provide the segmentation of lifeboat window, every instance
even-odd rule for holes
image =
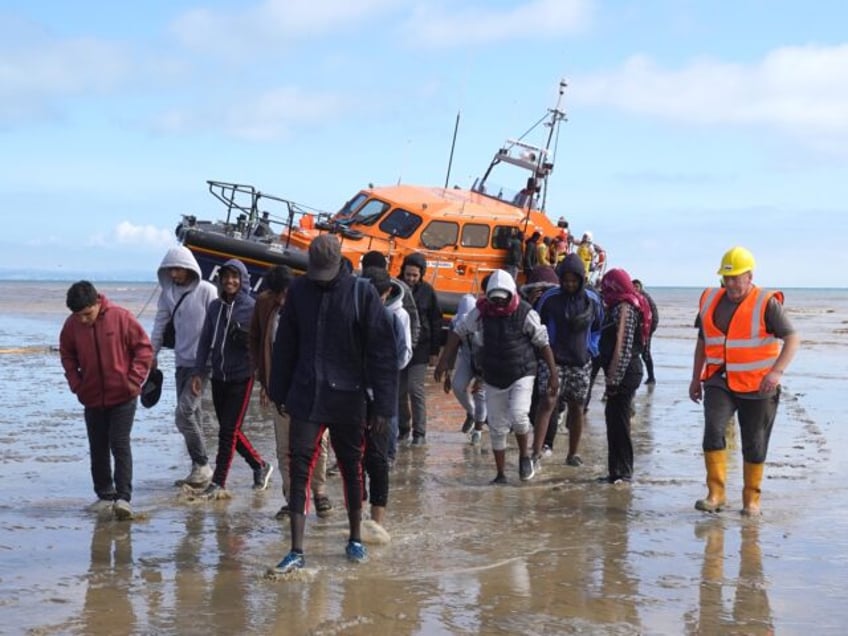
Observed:
[[[383,214],[389,208],[389,204],[375,199],[371,199],[361,206],[359,210],[355,215],[353,219],[354,223],[362,224],[369,226],[374,224]]]
[[[492,247],[498,249],[508,249],[508,243],[511,233],[514,228],[510,226],[496,226],[494,230],[492,243]]]
[[[452,246],[457,244],[458,232],[459,228],[457,223],[453,222],[439,221],[432,221],[421,234],[421,240],[424,246],[429,249],[441,249],[447,246]]]
[[[403,238],[409,238],[417,229],[421,225],[422,221],[421,217],[406,210],[396,208],[380,223],[379,229],[387,234]]]
[[[347,218],[353,215],[367,198],[366,194],[360,192],[356,196],[351,199],[337,212],[336,217],[338,219]]]
[[[490,227],[488,225],[482,224],[465,224],[462,229],[461,246],[466,247],[486,247],[488,244]]]

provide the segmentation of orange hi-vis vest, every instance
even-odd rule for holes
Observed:
[[[723,288],[708,288],[702,293],[700,301],[700,320],[704,337],[706,361],[700,379],[705,380],[725,368],[728,387],[735,392],[758,392],[762,380],[774,365],[781,350],[780,339],[766,332],[765,313],[769,299],[775,297],[782,305],[784,298],[781,291],[766,291],[754,286],[738,306],[732,317],[726,334],[718,329],[713,320],[713,314],[719,302],[726,292]]]

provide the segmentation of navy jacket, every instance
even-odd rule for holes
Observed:
[[[248,347],[248,333],[256,300],[250,294],[250,279],[246,267],[240,260],[232,259],[226,262],[224,266],[234,268],[239,272],[241,284],[240,290],[232,300],[225,300],[222,295],[210,303],[198,344],[194,374],[199,375],[205,374],[210,366],[213,379],[227,381],[242,381],[248,379],[253,373]],[[219,295],[223,293],[219,284]]]
[[[268,395],[275,404],[283,404],[293,418],[323,423],[358,423],[365,419],[367,397],[366,387],[373,391],[370,413],[391,418],[396,414],[398,399],[397,351],[392,323],[374,287],[368,282],[357,284],[357,277],[343,270],[332,282],[322,286],[304,276],[297,278],[291,285],[281,314],[273,351]]]

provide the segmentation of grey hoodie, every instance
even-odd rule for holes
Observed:
[[[154,355],[158,355],[161,348],[164,328],[183,294],[189,294],[178,307],[174,320],[175,334],[175,367],[194,367],[198,342],[209,305],[218,295],[216,287],[208,281],[201,280],[201,270],[194,256],[188,248],[181,245],[169,249],[163,258],[157,272],[158,279],[162,290],[159,298],[151,336],[151,340],[154,350]],[[181,267],[195,273],[188,285],[180,286],[175,285],[167,270],[172,267]]]

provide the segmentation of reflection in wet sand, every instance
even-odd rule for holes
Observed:
[[[814,353],[801,352],[790,377],[774,434],[761,520],[749,524],[739,517],[741,487],[731,490],[728,511],[708,517],[691,509],[704,488],[700,445],[702,414],[685,396],[691,358],[691,314],[698,297],[696,292],[679,305],[665,305],[664,321],[654,345],[658,385],[638,391],[634,421],[635,481],[631,486],[600,485],[593,480],[606,471],[606,451],[600,387],[596,390],[582,442],[584,467],[563,466],[566,431],[561,432],[555,453],[531,482],[519,482],[514,442],[507,454],[508,486],[492,488],[493,464],[486,434],[481,447],[472,447],[459,431],[463,416],[454,402],[432,386],[431,432],[424,448],[401,448],[394,470],[386,524],[392,541],[370,547],[371,561],[358,567],[345,561],[346,522],[340,505],[328,520],[309,515],[306,547],[308,576],[271,582],[264,575],[288,550],[288,524],[273,519],[281,503],[276,470],[270,490],[255,494],[244,479],[231,483],[232,500],[191,503],[171,484],[184,473],[184,446],[173,425],[173,391],[166,390],[158,408],[140,412],[134,431],[136,521],[127,524],[99,518],[84,510],[91,501],[85,433],[76,404],[68,397],[55,354],[45,350],[4,356],[0,374],[0,632],[44,634],[519,634],[841,633],[848,619],[844,574],[848,559],[848,467],[840,458],[848,438],[842,415],[841,388],[848,376],[844,339],[814,333],[839,321],[831,314],[803,314],[797,318]],[[251,404],[248,432],[263,454],[273,457],[275,446],[270,416]],[[729,482],[741,484],[741,463],[736,452],[729,465]],[[203,425],[213,453],[217,429],[210,416]],[[333,503],[342,501],[339,478],[328,482]],[[167,383],[174,377],[168,358],[162,358]],[[825,507],[810,492],[828,493]],[[30,346],[44,340],[14,340]]]

